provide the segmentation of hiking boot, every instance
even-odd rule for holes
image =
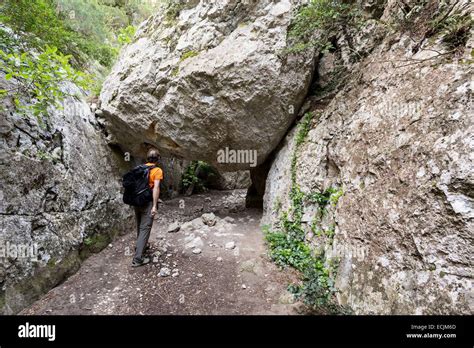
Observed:
[[[151,258],[145,257],[140,260],[133,260],[132,263],[132,267],[137,267],[145,265],[149,263]]]

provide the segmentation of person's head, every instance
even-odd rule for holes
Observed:
[[[159,161],[160,157],[159,151],[157,149],[153,148],[152,148],[148,150],[147,155],[147,162],[152,163],[156,163]]]

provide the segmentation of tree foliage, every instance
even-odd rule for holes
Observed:
[[[70,94],[61,89],[61,84],[66,81],[74,82],[77,86],[87,89],[90,83],[90,79],[87,75],[72,68],[69,63],[70,56],[66,56],[62,54],[54,47],[46,47],[45,51],[36,55],[31,54],[27,52],[19,53],[6,53],[0,50],[0,68],[5,74],[5,79],[8,80],[14,79],[18,82],[9,90],[0,90],[0,97],[11,96],[16,107],[20,111],[25,113],[30,110],[38,120],[40,125],[44,125],[43,118],[47,115],[48,107],[53,106],[57,108],[61,107],[60,102]]]
[[[71,62],[75,67],[84,69],[89,60],[96,60],[102,65],[108,67],[112,65],[120,47],[124,42],[124,34],[129,35],[125,42],[131,41],[130,35],[134,31],[130,29],[152,13],[152,8],[146,1],[128,0],[119,1],[93,0],[5,0],[0,7],[0,21],[20,35],[29,46],[40,49],[47,45],[51,47],[57,47],[59,51],[72,57]]]
[[[61,101],[68,96],[63,84],[68,81],[95,94],[99,93],[104,74],[114,62],[121,46],[131,42],[135,33],[135,25],[143,20],[152,13],[153,6],[146,0],[4,0],[0,4],[0,57],[0,71],[7,80],[12,80],[13,87],[7,90],[0,90],[0,99],[11,98],[17,110],[26,115],[30,111],[42,124],[50,106],[60,107]],[[96,66],[95,62],[99,63],[100,69],[90,67]]]

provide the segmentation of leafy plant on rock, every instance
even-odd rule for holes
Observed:
[[[310,0],[308,4],[303,4],[298,10],[290,26],[288,33],[289,47],[288,52],[292,53],[304,51],[309,48],[315,48],[321,51],[327,51],[333,48],[332,39],[338,31],[344,28],[358,26],[362,23],[362,15],[357,5],[348,4],[338,0]]]
[[[321,211],[330,203],[335,204],[342,194],[342,189],[330,188],[321,193],[306,194],[301,190],[296,181],[296,166],[298,150],[304,142],[311,128],[314,113],[307,113],[300,122],[295,138],[295,146],[291,163],[291,184],[289,197],[291,204],[289,210],[282,213],[279,222],[279,229],[273,231],[266,225],[263,229],[269,249],[269,255],[276,264],[283,267],[288,266],[295,268],[302,273],[302,284],[291,284],[288,289],[299,298],[313,310],[337,313],[341,311],[333,300],[335,289],[331,276],[334,276],[335,270],[329,270],[325,264],[325,255],[320,249],[317,253],[307,242],[305,230],[302,225],[303,209],[306,200],[319,205]],[[334,235],[334,226],[324,232],[331,243]]]
[[[38,120],[40,125],[44,125],[44,119],[48,114],[48,108],[51,107],[61,108],[61,102],[69,95],[63,88],[63,83],[67,81],[71,82],[82,88],[87,89],[92,81],[87,74],[78,71],[71,67],[69,63],[70,56],[63,55],[54,47],[46,47],[44,52],[37,54],[28,52],[18,53],[6,53],[0,49],[0,69],[5,75],[6,80],[15,80],[15,82],[9,90],[0,90],[0,98],[11,97],[16,109],[25,115],[31,112]]]

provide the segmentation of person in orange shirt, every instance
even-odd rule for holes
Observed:
[[[160,192],[160,183],[163,178],[163,171],[157,166],[160,156],[158,150],[154,149],[150,149],[147,154],[147,166],[155,166],[149,172],[149,185],[153,192],[152,196],[154,200],[145,206],[135,207],[135,213],[137,225],[137,238],[135,254],[132,263],[133,268],[149,263],[151,259],[143,256],[150,234],[154,218],[157,214],[157,209]]]

